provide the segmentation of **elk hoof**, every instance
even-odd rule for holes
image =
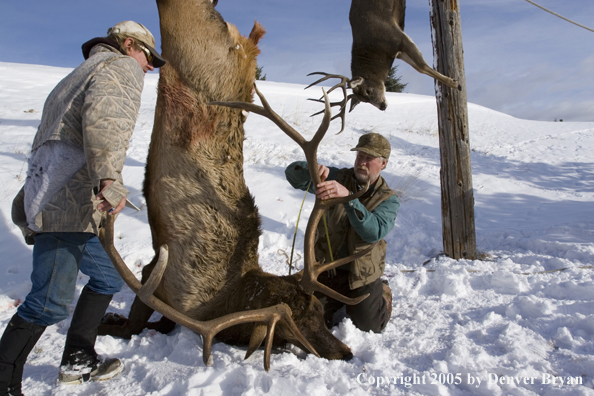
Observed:
[[[110,325],[121,326],[125,324],[128,320],[126,317],[117,313],[113,313],[109,312],[111,313],[106,313],[101,320],[101,324],[104,325]]]

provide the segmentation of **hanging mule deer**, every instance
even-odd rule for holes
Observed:
[[[395,58],[403,60],[419,72],[427,75],[454,89],[461,89],[457,81],[436,71],[427,64],[418,48],[412,40],[404,31],[405,10],[406,0],[352,0],[349,16],[353,39],[351,62],[352,78],[318,72],[310,74],[320,74],[325,76],[309,86],[317,84],[330,78],[339,78],[343,81],[332,88],[343,87],[345,98],[342,102],[332,104],[342,106],[339,115],[342,119],[344,129],[344,118],[347,101],[351,99],[350,112],[359,102],[368,102],[383,111],[387,108],[387,102],[385,96],[385,81]],[[347,87],[352,89],[353,93],[347,96],[346,91]]]
[[[146,327],[167,331],[176,322],[202,334],[204,364],[210,364],[213,336],[233,344],[249,344],[246,359],[266,338],[265,369],[269,370],[271,345],[290,342],[309,352],[328,359],[352,359],[351,350],[327,330],[323,318],[323,307],[312,292],[321,291],[338,300],[353,304],[363,299],[351,300],[316,282],[319,272],[353,261],[356,256],[321,266],[316,266],[313,250],[313,235],[325,204],[317,202],[308,227],[305,249],[307,254],[305,272],[292,276],[277,276],[263,272],[258,263],[258,241],[261,233],[259,214],[243,177],[244,113],[238,109],[215,105],[209,102],[252,102],[258,44],[265,30],[256,22],[248,38],[240,35],[235,27],[225,22],[209,0],[157,0],[161,27],[162,53],[167,62],[160,72],[154,127],[147,160],[144,187],[155,257],[143,270],[142,285],[128,269],[113,245],[113,218],[109,217],[100,237],[112,261],[126,282],[137,295],[128,318],[107,315],[99,333],[129,338]],[[330,122],[330,105],[326,102],[326,114],[313,143],[304,143],[311,170],[315,168],[315,151]],[[147,324],[154,309],[165,316],[159,323]],[[293,137],[297,132],[286,130]]]

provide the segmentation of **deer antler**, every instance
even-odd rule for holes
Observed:
[[[355,194],[346,197],[323,200],[316,197],[315,203],[307,225],[304,245],[305,257],[304,273],[300,282],[301,286],[307,293],[311,294],[315,291],[319,291],[340,302],[350,305],[357,304],[369,296],[369,294],[353,299],[345,296],[320,283],[316,280],[320,273],[347,263],[365,254],[373,248],[373,246],[354,255],[323,265],[316,265],[314,245],[315,241],[315,232],[326,207],[336,204],[348,202],[359,197],[365,193],[369,185],[364,186],[366,187]],[[324,115],[321,125],[310,141],[305,140],[302,135],[289,125],[276,113],[272,109],[263,95],[254,83],[254,89],[261,101],[263,106],[244,102],[211,102],[210,105],[218,105],[246,110],[263,116],[274,122],[278,127],[298,144],[304,152],[308,165],[312,182],[314,186],[322,182],[318,173],[317,154],[317,149],[329,126],[331,119],[331,105],[326,91],[322,88],[325,106]]]
[[[350,84],[351,80],[345,76],[334,74],[330,74],[322,72],[314,72],[309,74],[306,76],[316,75],[320,75],[324,76],[308,86],[304,89],[307,89],[322,82],[332,78],[338,78],[342,81],[330,88],[327,93],[329,94],[337,88],[341,88],[343,95],[343,100],[336,102],[331,102],[330,107],[340,106],[339,113],[330,119],[333,120],[339,117],[341,118],[341,129],[337,134],[343,133],[345,127],[346,107],[349,100],[351,100],[351,106],[349,110],[350,113],[359,102],[356,98],[354,94],[347,95],[347,88],[350,88]],[[308,100],[323,103],[323,97],[319,99],[310,99]],[[322,111],[312,114],[312,117],[324,113],[324,109]]]
[[[256,325],[249,344],[250,346],[245,358],[247,359],[252,352],[260,346],[263,340],[267,337],[264,359],[264,364],[266,371],[270,371],[270,358],[275,328],[278,321],[283,322],[299,342],[313,354],[320,357],[313,347],[302,335],[293,320],[290,308],[284,303],[261,309],[233,313],[208,321],[199,321],[191,318],[168,305],[152,294],[161,281],[162,276],[167,265],[168,253],[168,245],[161,245],[158,262],[146,283],[142,285],[127,266],[114,246],[114,226],[115,216],[106,216],[104,226],[100,232],[99,239],[119,274],[130,288],[145,304],[171,320],[202,335],[203,341],[203,360],[205,365],[212,366],[211,348],[214,336],[223,330],[235,325],[253,322],[265,324],[266,332],[263,331],[264,325]]]

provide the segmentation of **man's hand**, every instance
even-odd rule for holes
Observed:
[[[320,199],[325,200],[333,198],[344,197],[350,195],[349,190],[335,180],[331,180],[329,181],[324,181],[316,186],[316,196]]]
[[[126,202],[126,197],[123,198],[118,205],[114,209],[112,206],[103,196],[102,192],[110,185],[115,181],[107,179],[106,180],[102,180],[100,185],[101,191],[97,194],[96,198],[103,201],[97,207],[99,211],[106,212],[110,215],[114,215],[122,211],[125,206]]]
[[[318,173],[322,182],[324,182],[328,176],[329,174],[329,168],[326,167],[326,166],[319,164],[318,165]]]
[[[315,191],[316,195],[319,199],[326,200],[332,198],[344,197],[350,194],[349,190],[334,180],[326,181],[329,174],[329,168],[323,165],[318,164],[318,173],[321,179],[321,183],[317,185]]]

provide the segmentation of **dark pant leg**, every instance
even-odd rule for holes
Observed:
[[[38,325],[33,323],[29,323],[19,316],[15,314],[8,324],[0,341],[0,395],[20,395],[23,370],[26,361],[29,354],[43,333],[46,327]]]
[[[364,331],[372,331],[375,333],[379,333],[384,329],[388,322],[389,318],[386,301],[383,297],[383,288],[381,280],[379,277],[376,281],[357,289],[350,291],[348,297],[354,298],[369,293],[368,297],[357,305],[347,306],[346,310],[356,327]]]
[[[337,270],[336,275],[332,275],[329,271],[321,274],[318,279],[321,283],[350,298],[355,298],[370,293],[369,297],[358,304],[354,305],[346,305],[346,312],[353,322],[355,326],[363,331],[372,331],[379,334],[385,327],[389,319],[386,302],[383,296],[383,287],[380,278],[370,284],[351,291],[348,279],[349,275],[348,271]],[[324,307],[326,324],[329,328],[337,324],[333,322],[333,316],[344,304],[326,296],[326,303]]]

